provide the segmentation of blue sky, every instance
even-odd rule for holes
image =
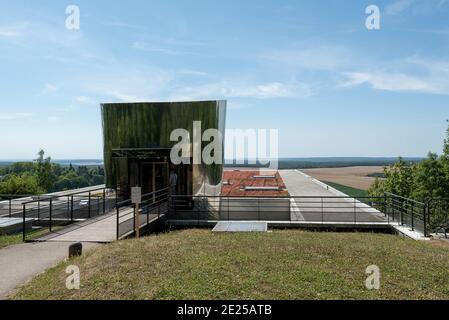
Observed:
[[[180,1],[28,1],[17,0],[0,2],[0,159],[28,159],[34,157],[40,147],[54,158],[102,158],[101,118],[99,107],[100,102],[228,99],[227,128],[252,128],[279,129],[279,154],[283,157],[342,156],[424,156],[430,150],[440,153],[449,112],[449,0],[338,1],[334,0],[308,1],[216,1],[212,0]],[[365,8],[372,3],[381,8],[381,30],[365,29]],[[79,6],[81,14],[80,31],[65,29],[66,7],[73,4]]]

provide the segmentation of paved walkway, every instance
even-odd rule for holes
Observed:
[[[331,222],[346,223],[350,222],[357,223],[372,223],[386,222],[384,215],[368,205],[348,196],[305,174],[298,170],[280,170],[279,172],[290,194],[293,198],[291,219],[292,221],[323,222]]]
[[[43,243],[28,243],[11,246],[0,250],[0,300],[6,299],[9,294],[16,288],[25,284],[38,274],[62,261],[68,257],[68,248],[71,243],[51,242]],[[91,243],[83,243],[83,252],[99,245]]]
[[[60,231],[54,232],[38,239],[40,241],[63,242],[83,242],[106,243],[116,241],[116,224],[117,222],[115,213],[111,213],[96,218],[73,224],[65,228]]]

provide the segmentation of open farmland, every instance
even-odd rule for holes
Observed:
[[[375,178],[367,176],[370,174],[383,172],[383,167],[379,166],[359,166],[355,167],[335,168],[326,168],[306,169],[300,170],[305,173],[321,181],[327,181],[340,184],[345,186],[349,186],[355,188],[365,190],[369,189],[370,185],[374,182]]]

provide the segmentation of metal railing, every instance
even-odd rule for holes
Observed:
[[[0,195],[0,218],[3,217],[13,218],[14,217],[20,217],[20,216],[22,212],[22,202],[27,200],[31,198],[31,195]]]
[[[449,226],[449,198],[435,198],[428,201],[428,209],[429,215],[428,213],[427,229],[429,233],[438,234],[444,234],[444,238],[448,238]]]
[[[386,202],[387,204],[384,212],[390,217],[391,221],[396,222],[400,225],[410,227],[412,231],[418,231],[426,235],[428,233],[427,229],[428,211],[428,207],[426,203],[421,202],[408,198],[389,193],[386,193]]]
[[[134,233],[136,229],[136,215],[139,214],[139,229],[149,226],[151,222],[167,213],[168,209],[169,194],[170,190],[169,187],[146,194],[142,195],[142,202],[140,205],[139,212],[137,212],[136,207],[131,201],[130,199],[116,203],[116,239],[118,240]]]
[[[102,187],[103,188],[94,189],[87,191],[80,191],[62,195],[58,195],[38,196],[28,201],[22,202],[22,208],[21,213],[22,219],[23,241],[27,241],[32,240],[37,237],[41,237],[56,230],[74,223],[87,220],[107,213],[113,210],[115,206],[117,194],[115,190]]]
[[[172,220],[191,220],[202,221],[206,220],[217,221],[238,221],[242,220],[257,221],[283,221],[298,222],[302,221],[318,223],[345,223],[349,224],[372,223],[389,223],[389,217],[378,210],[386,206],[385,197],[365,197],[319,196],[291,196],[281,197],[275,196],[271,197],[267,196],[242,197],[236,196],[181,196],[177,195],[171,197],[168,218]]]
[[[31,197],[25,196],[32,200],[21,202],[25,197],[20,195],[20,212],[12,205],[17,198],[1,198],[8,209],[5,214],[12,217],[23,217],[23,241],[32,240],[37,236],[41,237],[44,232],[50,233],[65,226],[110,212],[116,212],[116,238],[119,239],[133,234],[136,229],[136,217],[139,213],[140,228],[144,228],[163,215],[169,220],[192,221],[202,222],[207,221],[283,221],[301,223],[354,226],[361,225],[390,225],[394,223],[422,233],[426,236],[436,232],[443,232],[446,236],[449,229],[449,199],[433,199],[424,203],[389,193],[381,197],[319,196],[256,196],[252,197],[230,196],[212,196],[170,195],[169,187],[142,196],[142,202],[138,213],[131,200],[119,201],[116,189],[108,189],[104,187],[87,191],[74,192],[69,194]]]

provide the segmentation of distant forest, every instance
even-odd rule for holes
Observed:
[[[80,188],[91,186],[104,184],[104,169],[102,165],[74,165],[69,162],[63,164],[52,162],[50,157],[45,157],[45,153],[42,149],[38,154],[37,160],[26,162],[17,162],[3,163],[0,166],[0,194],[7,195],[34,195]]]
[[[45,157],[45,153],[42,149],[34,161],[8,162],[0,162],[0,194],[4,194],[15,195],[40,194],[80,188],[97,185],[104,184],[104,169],[102,160],[53,160],[49,157]],[[280,158],[278,165],[279,169],[335,168],[339,167],[360,166],[389,166],[393,165],[397,162],[397,158],[374,158],[352,157],[330,157],[328,158]],[[417,164],[423,161],[425,158],[406,158],[402,160],[409,164]],[[243,165],[239,164],[233,165],[225,165],[225,167],[233,168],[238,167],[257,167],[257,165],[251,164]],[[385,174],[381,173],[374,177],[383,178]]]
[[[381,158],[357,157],[329,157],[327,158],[283,158],[279,159],[278,168],[281,169],[300,169],[323,168],[334,168],[358,166],[388,166],[392,165],[398,161],[398,158],[389,158],[385,157]],[[238,167],[242,168],[249,167],[266,167],[268,166],[249,164],[228,164],[224,166],[227,167],[234,168]],[[424,158],[405,158],[403,159],[409,163],[418,163],[424,160]]]

